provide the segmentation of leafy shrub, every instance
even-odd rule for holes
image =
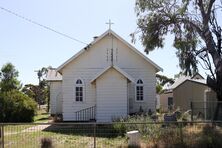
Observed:
[[[158,146],[159,145],[167,145],[171,146],[172,144],[175,145],[181,144],[179,133],[179,128],[176,124],[165,127],[163,127],[163,124],[157,124],[154,122],[153,121],[150,116],[145,114],[146,115],[138,115],[130,116],[126,118],[122,118],[114,121],[116,122],[113,124],[113,128],[122,136],[123,136],[127,133],[126,132],[134,130],[138,130],[141,135],[141,139],[145,139],[146,142],[151,143]]]
[[[11,91],[2,93],[0,96],[0,103],[2,115],[0,117],[0,121],[3,122],[29,122],[33,121],[33,118],[35,114],[36,110],[36,103],[30,98],[26,95],[17,90],[13,90]]]
[[[152,122],[152,120],[149,115],[143,114],[145,115],[139,115],[129,116],[126,118],[122,118],[114,120],[115,124],[114,122],[113,127],[117,133],[118,132],[122,137],[127,131],[135,130],[138,130],[144,137],[145,135],[145,137],[149,135],[151,137],[157,137],[159,133],[159,129],[160,125],[150,123],[146,124],[143,123]],[[140,124],[141,123],[143,124]]]

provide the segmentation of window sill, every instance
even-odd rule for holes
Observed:
[[[145,101],[143,100],[135,100],[135,102],[142,103]]]
[[[74,103],[82,104],[86,102],[84,101],[74,101]]]

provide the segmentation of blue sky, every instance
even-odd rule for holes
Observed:
[[[87,43],[91,42],[93,36],[99,35],[106,31],[109,27],[105,24],[110,18],[114,23],[112,29],[130,43],[131,39],[129,35],[136,29],[136,15],[134,11],[135,0],[81,0],[76,1],[70,0],[41,0],[35,1],[21,0],[17,1],[9,0],[0,0],[0,6],[15,12],[23,16],[31,19],[39,23],[52,28]],[[57,67],[85,46],[85,45],[66,38],[55,33],[25,21],[0,9],[0,21],[1,19],[0,28],[0,52],[1,56],[0,63],[0,68],[5,63],[10,62],[15,65],[16,68],[19,72],[19,79],[23,84],[32,83],[37,83],[38,81],[35,70],[51,65],[53,67]],[[163,49],[158,49],[152,52],[147,56],[164,69],[163,74],[172,77],[179,72],[178,61],[175,54],[175,50],[172,46],[172,37],[166,37],[165,46]],[[139,40],[137,40],[136,44],[132,45],[145,54]]]

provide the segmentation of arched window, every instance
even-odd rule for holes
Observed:
[[[75,100],[78,102],[82,102],[83,100],[83,94],[84,96],[83,89],[83,83],[81,79],[79,79],[76,81],[75,88]]]
[[[140,79],[139,79],[136,84],[136,101],[143,101],[143,81]]]

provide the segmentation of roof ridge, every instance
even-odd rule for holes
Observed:
[[[133,46],[120,36],[111,29],[109,29],[106,31],[93,41],[90,43],[85,47],[78,52],[70,58],[57,68],[57,72],[58,70],[61,74],[61,70],[70,62],[76,58],[80,55],[87,50],[96,43],[108,34],[110,33],[116,37],[118,39],[123,42],[123,44],[127,45],[128,47],[143,58],[153,66],[154,66],[157,72],[159,71],[163,71],[164,70],[160,67],[150,59],[146,56],[143,54]]]

